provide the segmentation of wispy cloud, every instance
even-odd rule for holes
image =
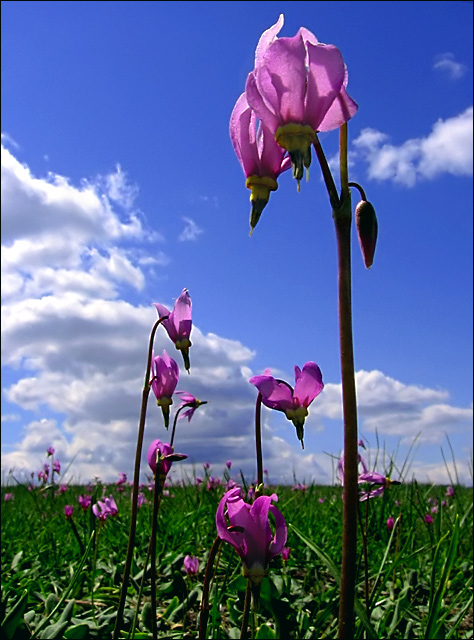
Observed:
[[[182,217],[185,223],[185,227],[179,236],[179,241],[193,241],[197,240],[198,236],[203,233],[203,229],[198,226],[195,221],[188,217]]]
[[[455,60],[455,57],[453,53],[448,52],[436,56],[434,65],[434,69],[447,75],[451,80],[456,80],[464,76],[468,70],[466,65]]]
[[[451,174],[457,176],[473,176],[473,110],[472,105],[459,115],[444,120],[440,119],[434,124],[430,133],[425,137],[409,139],[399,145],[392,144],[387,134],[370,128],[364,129],[353,143],[357,158],[363,158],[368,164],[368,177],[377,180],[389,180],[407,187],[412,187],[420,181],[433,179],[443,174]]]

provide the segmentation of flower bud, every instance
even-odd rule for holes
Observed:
[[[355,210],[356,226],[363,259],[367,269],[372,265],[376,245],[378,230],[378,226],[376,214],[373,206],[369,201],[361,200],[357,205]]]

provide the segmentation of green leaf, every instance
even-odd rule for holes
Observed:
[[[170,616],[175,609],[179,606],[179,598],[176,596],[174,596],[162,616],[166,619]]]
[[[23,617],[26,609],[28,597],[28,591],[24,589],[23,593],[7,615],[2,623],[1,627],[7,639],[11,640],[19,624],[23,622]]]
[[[74,625],[70,627],[65,631],[64,636],[65,640],[85,640],[88,638],[89,630],[89,625],[82,623],[83,624]]]
[[[269,640],[274,640],[276,637],[274,630],[266,624],[262,624],[258,629],[255,636],[256,640],[264,639]]]

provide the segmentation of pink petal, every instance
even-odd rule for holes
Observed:
[[[178,335],[179,339],[188,338],[190,334],[192,325],[192,304],[188,289],[183,289],[182,293],[176,301],[174,307],[172,314],[172,319]]]
[[[342,55],[336,46],[320,44],[315,45],[307,42],[308,60],[308,81],[306,93],[304,120],[305,124],[309,124],[315,131],[320,129],[321,123],[341,90],[345,75],[345,67]]]
[[[285,412],[286,411],[293,408],[293,396],[291,388],[286,384],[278,382],[271,376],[261,375],[263,376],[255,376],[248,381],[255,385],[262,395],[262,401],[267,407]]]
[[[309,362],[304,365],[302,372],[295,365],[295,386],[293,394],[294,397],[299,406],[308,407],[315,398],[323,390],[324,386],[322,379],[322,374],[318,366],[313,362]]]
[[[270,555],[269,560],[282,552],[287,540],[287,526],[284,517],[278,509],[272,504],[269,509],[275,519],[275,533],[269,548]]]
[[[246,83],[245,92],[248,103],[255,112],[260,120],[272,131],[276,131],[280,124],[280,119],[278,111],[279,103],[277,93],[269,82],[269,90],[264,100],[257,86],[257,81],[254,73],[249,73]],[[268,73],[263,66],[259,74],[263,74]]]
[[[256,48],[255,55],[255,68],[260,65],[267,50],[270,44],[276,39],[277,35],[280,31],[283,26],[284,22],[284,17],[281,13],[277,22],[271,27],[262,33]]]
[[[258,159],[255,135],[255,123],[252,117],[252,111],[247,102],[245,93],[238,98],[231,115],[229,129],[231,140],[236,154],[243,169],[245,176],[258,175]]]
[[[319,131],[329,131],[339,127],[354,116],[358,109],[358,105],[347,93],[345,87],[347,83],[347,70],[344,85],[328,111],[319,126]]]

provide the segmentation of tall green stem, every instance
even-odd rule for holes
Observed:
[[[131,568],[135,538],[138,507],[138,498],[141,456],[143,445],[146,415],[148,398],[150,390],[150,376],[154,339],[157,328],[168,316],[164,316],[156,321],[151,331],[149,342],[146,371],[144,385],[142,393],[142,399],[138,431],[135,461],[134,478],[132,497],[132,508],[129,535],[127,553],[125,564],[121,591],[119,604],[117,610],[117,615],[113,635],[113,640],[118,640],[122,623]]]
[[[263,485],[263,458],[262,454],[261,431],[261,416],[262,396],[260,392],[259,392],[257,397],[255,415],[255,427],[256,449],[257,475],[256,491],[255,495],[256,499],[262,493]]]

